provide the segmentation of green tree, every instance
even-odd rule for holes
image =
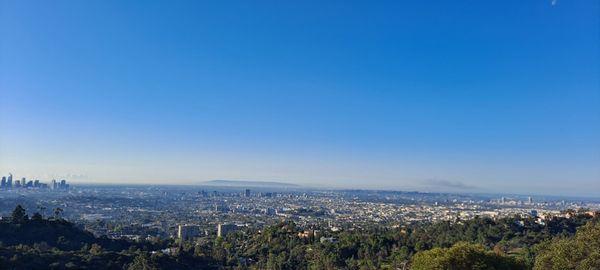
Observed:
[[[103,249],[102,248],[99,244],[93,243],[90,248],[89,250],[90,254],[94,255],[98,255],[102,253]]]
[[[12,214],[12,219],[13,223],[23,223],[28,220],[28,215],[27,217],[26,211],[21,205],[17,205],[13,211]]]
[[[449,248],[435,248],[430,250],[417,253],[413,258],[411,269],[418,270],[449,270],[468,269],[475,270],[492,269],[496,270],[507,269],[525,269],[524,265],[513,258],[496,254],[485,249],[482,245],[460,242]]]
[[[148,257],[146,254],[140,254],[134,258],[133,262],[129,265],[128,270],[156,270],[158,269],[152,262]]]
[[[566,270],[573,269],[579,270],[590,269],[600,269],[600,222],[590,222],[579,229],[574,237],[554,240],[541,246],[535,261],[534,270],[540,270],[542,269],[547,270],[562,269]]]

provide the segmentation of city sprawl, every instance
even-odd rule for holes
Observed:
[[[107,236],[114,239],[128,238],[132,240],[181,238],[185,240],[217,237],[244,228],[257,231],[284,221],[292,221],[306,233],[327,232],[331,235],[338,231],[366,229],[375,225],[383,227],[396,228],[418,223],[431,223],[442,221],[458,223],[478,217],[488,217],[494,219],[517,216],[534,218],[536,223],[544,224],[545,220],[554,217],[567,217],[575,211],[588,212],[593,216],[600,207],[598,200],[541,196],[462,194],[364,190],[323,190],[293,186],[261,186],[255,187],[204,185],[190,186],[132,185],[77,185],[61,187],[60,182],[50,188],[46,186],[12,187],[4,186],[0,192],[2,216],[8,216],[13,207],[19,204],[33,212],[38,212],[44,216],[56,216],[73,222],[97,236]],[[323,241],[333,240],[323,236]]]

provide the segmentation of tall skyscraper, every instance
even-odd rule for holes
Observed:
[[[245,189],[245,194],[244,192],[245,197],[250,197],[250,189]]]
[[[532,204],[533,203],[532,198],[530,195],[528,198],[528,204]]]
[[[13,183],[12,182],[12,174],[9,173],[9,175],[7,181],[7,188],[11,188]]]
[[[24,177],[19,180],[12,181],[14,176],[10,173],[8,177],[3,176],[0,183],[0,189],[21,188],[30,188],[43,189],[48,188],[48,184],[43,183],[38,179],[32,180],[28,180]],[[64,179],[63,182],[63,189],[68,191],[69,186]],[[59,183],[53,180],[52,188],[57,188]]]
[[[67,188],[68,190],[68,185],[66,183],[66,179],[65,181],[64,179],[60,181],[60,186],[59,184],[60,189],[66,190]]]

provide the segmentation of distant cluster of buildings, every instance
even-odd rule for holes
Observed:
[[[216,190],[211,193],[206,192],[205,190],[202,190],[197,193],[202,197],[220,197],[226,195],[221,193],[220,193],[217,191]],[[241,193],[240,192],[239,196],[248,198],[252,196],[251,190],[250,189],[246,189]],[[255,195],[257,196],[260,197],[264,194],[259,193]]]
[[[251,198],[249,197],[266,198],[272,198],[284,196],[285,195],[280,193],[274,192],[254,192],[254,193],[249,189],[245,189],[240,193],[233,193],[229,192],[229,193],[220,192],[216,190],[211,191],[213,192],[208,192],[204,190],[198,191],[197,194],[202,197],[206,198],[213,197],[232,197],[230,196],[240,197]]]
[[[46,189],[49,188],[53,190],[69,190],[69,185],[64,179],[59,181],[55,180],[52,180],[51,185],[44,183],[40,182],[40,180],[28,180],[24,177],[19,180],[13,181],[13,175],[9,173],[8,177],[3,175],[0,184],[0,189],[26,188]]]

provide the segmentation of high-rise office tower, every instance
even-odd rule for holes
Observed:
[[[1,182],[0,187],[4,189],[5,187],[6,189],[6,178],[4,175],[1,180]]]
[[[528,198],[528,204],[532,204],[533,203],[532,198],[530,195]]]
[[[250,189],[245,189],[245,195],[244,193],[245,197],[250,197]]]
[[[7,181],[7,188],[11,188],[13,183],[12,182],[12,174],[9,173],[9,175]]]

